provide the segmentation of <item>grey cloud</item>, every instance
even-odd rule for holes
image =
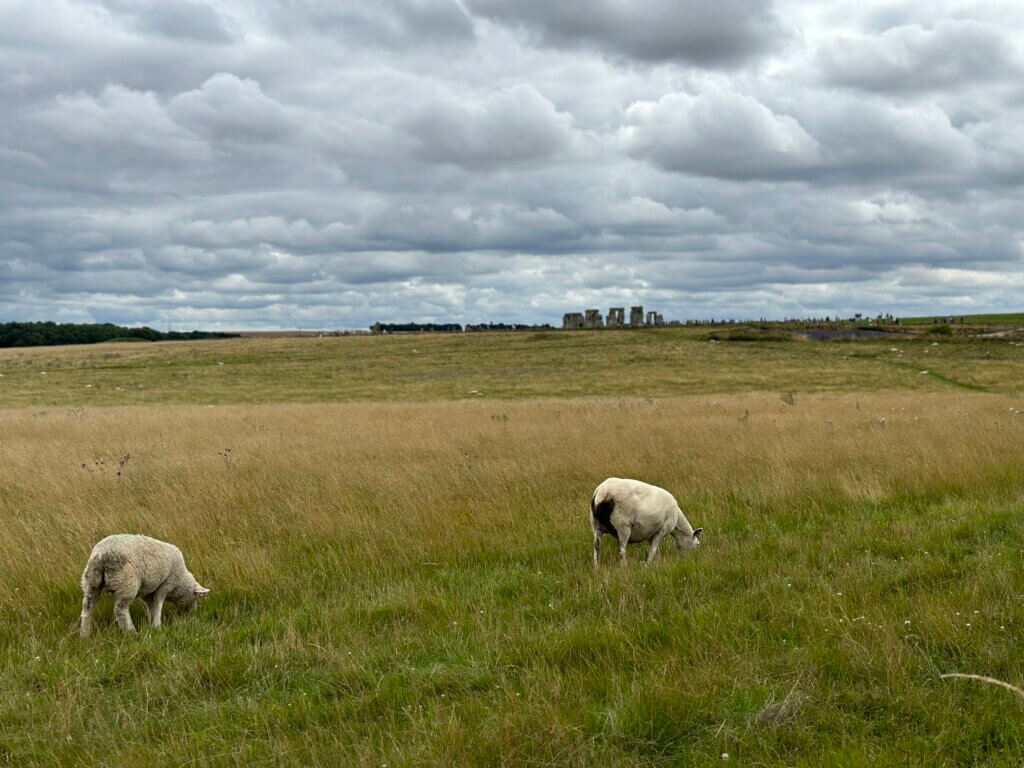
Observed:
[[[146,264],[161,272],[177,273],[205,278],[261,270],[272,261],[272,257],[263,249],[236,248],[204,249],[178,245],[169,245],[148,250],[146,257]]]
[[[202,144],[170,118],[153,93],[133,91],[118,85],[108,85],[96,96],[81,92],[58,96],[48,105],[36,111],[32,116],[37,124],[49,129],[61,140],[63,149],[88,148],[100,148],[120,154],[135,151],[148,160],[164,158],[171,161],[202,152]]]
[[[935,104],[925,104],[914,107],[900,106],[872,101],[837,98],[818,109],[808,108],[803,118],[810,131],[819,138],[825,149],[827,160],[827,172],[841,179],[905,178],[909,175],[922,175],[927,180],[961,177],[973,171],[979,160],[979,148],[970,138],[952,126],[948,116]]]
[[[186,90],[217,71],[244,72],[265,69],[261,58],[279,53],[272,41],[264,42],[262,57],[251,57],[235,40],[211,45],[210,34],[220,38],[219,26],[203,21],[209,7],[200,4],[174,3],[117,3],[118,7],[134,8],[134,15],[113,13],[103,5],[64,0],[41,3],[25,0],[11,0],[0,5],[0,95],[14,103],[44,102],[58,93],[97,93],[112,85],[164,95]],[[196,35],[161,32],[151,26],[163,24],[157,17],[161,15],[190,19]]]
[[[694,209],[681,209],[646,197],[634,196],[628,199],[615,201],[606,207],[596,212],[595,223],[601,226],[632,234],[690,231],[708,231],[722,228],[726,222],[721,215],[706,207]]]
[[[364,44],[368,42],[387,47],[398,47],[417,42],[428,45],[443,41],[448,43],[469,41],[475,36],[472,22],[457,0],[368,0],[358,3],[339,3],[328,0],[280,0],[273,14],[274,23],[288,29],[297,29],[322,35],[337,36]]]
[[[466,5],[472,12],[499,22],[521,25],[537,33],[545,43],[555,46],[585,44],[613,53],[645,61],[679,61],[705,66],[732,65],[776,49],[786,36],[770,2],[759,0],[721,0],[712,4],[695,0],[598,0],[594,2],[548,2],[544,0],[467,0]]]
[[[928,29],[916,24],[888,28],[880,34],[860,37],[839,37],[822,47],[818,54],[818,63],[828,84],[882,92],[913,92],[954,88],[995,81],[1019,81],[1024,74],[1024,63],[1014,37],[1007,29],[971,20],[946,20]]]
[[[821,147],[792,116],[776,114],[752,97],[733,93],[715,92],[693,96],[683,93],[668,94],[656,102],[638,102],[628,108],[620,138],[625,150],[634,156],[646,159],[663,169],[727,178],[751,178],[784,176],[801,173],[822,164]]]
[[[485,168],[541,160],[564,150],[572,141],[572,118],[560,111],[530,85],[520,84],[492,94],[477,104],[435,103],[425,108],[408,122],[408,130],[418,143],[414,151],[415,157],[428,162],[449,163],[469,168]]]
[[[626,152],[664,170],[730,179],[816,180],[825,183],[847,183],[884,177],[901,179],[904,184],[923,183],[934,184],[937,179],[959,179],[976,171],[983,163],[985,148],[951,124],[949,117],[934,103],[906,107],[840,96],[819,102],[794,105],[795,115],[776,113],[752,97],[723,91],[693,96],[682,93],[668,94],[656,102],[637,102],[628,109],[618,138]]]
[[[169,101],[168,110],[175,120],[194,131],[218,141],[265,141],[282,140],[297,127],[295,120],[281,104],[266,95],[258,82],[226,73],[219,73],[206,80],[200,88],[176,95]]]
[[[115,16],[125,19],[132,26],[142,32],[151,32],[170,38],[179,39],[183,38],[212,43],[226,43],[233,39],[227,21],[209,4],[195,0],[176,0],[172,3],[159,0],[101,0],[102,4]]]
[[[189,245],[201,247],[255,246],[261,244],[270,244],[298,248],[336,244],[346,239],[350,228],[341,223],[333,222],[324,227],[317,229],[305,219],[288,220],[278,216],[264,216],[224,221],[200,220],[175,221],[170,228],[170,234],[176,241]]]
[[[816,10],[783,0],[758,13],[751,4],[725,2],[714,18],[698,19],[696,5],[598,3],[574,15],[564,6],[467,3],[394,1],[352,6],[305,3],[253,5],[236,0],[163,6],[114,0],[104,5],[56,0],[43,6],[10,0],[0,10],[0,319],[105,319],[187,327],[364,327],[377,319],[556,321],[568,309],[644,302],[674,317],[892,310],[985,302],[994,308],[1018,305],[1024,272],[1024,158],[1018,138],[1024,93],[995,66],[952,51],[950,70],[929,80],[912,66],[913,91],[870,86],[889,50],[903,46],[925,62],[943,34],[962,42],[973,27],[991,32],[999,8],[1008,11],[1001,38],[1011,41],[1024,22],[1006,3],[949,10],[908,6],[901,30],[861,34],[837,67],[860,78],[842,85],[824,80],[818,51],[841,30],[871,30],[873,9],[835,5]],[[709,53],[679,29],[684,22],[721,47]],[[804,47],[784,45],[781,31],[799,27]]]

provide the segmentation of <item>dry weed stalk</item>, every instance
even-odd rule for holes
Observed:
[[[1024,689],[1004,681],[991,677],[980,675],[964,673],[948,673],[940,675],[940,678],[945,679],[955,678],[960,679],[974,680],[1002,687],[1015,693],[1024,699]]]

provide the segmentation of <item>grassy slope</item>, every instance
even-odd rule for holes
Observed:
[[[1004,324],[1009,325],[1018,325],[1024,323],[1024,313],[1004,313],[1002,314],[983,314],[963,315],[966,323],[973,324],[998,325]],[[944,314],[905,318],[900,318],[901,324],[933,324],[936,318],[942,319],[949,316],[962,317],[959,313],[952,315]]]
[[[777,342],[708,342],[703,331],[670,329],[653,331],[343,337],[316,339],[261,339],[0,350],[0,406],[68,405],[73,406],[179,403],[218,404],[345,401],[418,401],[464,399],[475,389],[488,398],[529,398],[597,396],[658,396],[759,391],[829,392],[895,390],[942,391],[957,386],[997,392],[1018,390],[1024,378],[1024,348],[1004,340],[979,341],[915,339],[849,343]]]
[[[0,573],[0,764],[383,765],[695,765],[717,762],[723,750],[743,765],[1017,765],[1024,738],[1021,707],[1006,690],[937,678],[946,671],[976,672],[1022,683],[1024,416],[1015,414],[1024,349],[1003,343],[897,344],[836,344],[714,345],[679,334],[578,334],[529,340],[510,336],[230,342],[117,349],[116,368],[97,369],[94,349],[41,350],[0,356],[0,415]],[[97,635],[85,644],[74,634],[80,597],[76,582],[91,542],[114,530],[142,530],[179,543],[212,596],[196,615],[124,640],[112,627],[109,598],[100,606]],[[707,536],[705,548],[685,558],[667,549],[655,567],[642,569],[643,546],[631,551],[630,569],[590,573],[586,503],[594,484],[610,474],[641,476],[671,488]],[[581,385],[562,376],[585,371],[604,399],[574,399]],[[405,403],[273,404],[273,402],[360,399],[425,401]],[[491,400],[492,393],[560,395],[561,399]],[[466,402],[428,402],[474,389],[486,395]],[[229,405],[232,389],[266,405]],[[798,392],[793,407],[778,399],[780,390]],[[130,454],[120,479],[110,467]],[[140,406],[93,408],[120,399]],[[735,394],[753,386],[776,394]]]

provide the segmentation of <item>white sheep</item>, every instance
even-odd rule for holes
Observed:
[[[636,480],[612,477],[607,479],[597,486],[592,497],[590,518],[594,536],[594,569],[599,566],[602,535],[609,534],[617,539],[620,565],[626,565],[626,544],[647,541],[651,542],[647,563],[652,561],[664,536],[671,534],[679,551],[699,547],[703,528],[693,529],[671,494],[663,488]]]
[[[146,536],[131,534],[117,534],[106,537],[96,544],[91,553],[81,579],[83,594],[81,621],[81,637],[91,635],[92,623],[91,615],[102,590],[113,592],[115,599],[114,614],[118,627],[127,632],[135,632],[128,608],[134,599],[142,598],[148,606],[151,626],[160,627],[163,602],[167,600],[190,612],[209,590],[200,585],[186,567],[182,553],[176,546]]]

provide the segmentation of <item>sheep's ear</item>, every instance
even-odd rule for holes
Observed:
[[[693,531],[693,538],[699,541],[701,537],[703,530],[703,528],[698,528]]]
[[[202,595],[209,594],[210,590],[198,584],[196,584],[192,592],[197,595]]]

